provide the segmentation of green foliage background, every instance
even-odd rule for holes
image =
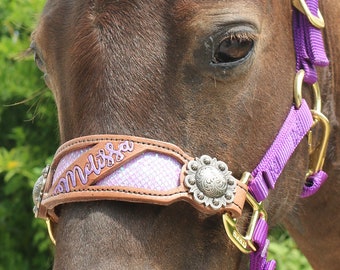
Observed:
[[[33,57],[22,57],[24,52],[29,48],[30,36],[44,4],[44,0],[0,0],[0,7],[0,188],[0,270],[15,269],[51,269],[53,260],[53,250],[43,221],[34,219],[32,211],[33,206],[31,196],[31,190],[44,165],[50,161],[58,145],[58,137],[56,111],[52,95],[43,82],[42,75],[34,65]],[[292,270],[303,269],[311,269],[306,260],[300,253],[293,241],[284,230],[276,229],[271,235],[270,256],[278,261],[278,269]]]
[[[45,86],[41,78],[42,74],[36,68],[33,61],[33,57],[23,57],[25,51],[30,47],[30,35],[32,31],[43,6],[44,0],[0,0],[0,7],[0,188],[0,270],[17,269],[51,269],[53,259],[51,246],[46,231],[44,222],[33,218],[32,207],[31,191],[35,181],[39,175],[42,168],[53,154],[58,144],[55,106],[50,92]]]

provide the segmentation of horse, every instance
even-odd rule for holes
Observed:
[[[236,179],[242,179],[243,172],[254,169],[274,140],[293,104],[293,84],[296,73],[296,60],[292,30],[292,1],[269,1],[228,0],[224,1],[196,0],[155,1],[151,0],[87,0],[60,0],[47,2],[32,38],[32,48],[38,68],[42,70],[46,84],[52,91],[57,105],[61,144],[69,146],[83,144],[76,149],[88,149],[87,139],[75,140],[102,134],[95,140],[106,140],[80,165],[74,166],[55,188],[63,196],[81,182],[85,184],[97,171],[105,173],[123,159],[128,159],[133,147],[151,147],[170,152],[176,162],[191,160],[189,156],[204,156],[194,159],[184,173],[188,175],[202,165],[202,175],[193,179],[199,181],[211,172],[219,182],[224,171],[234,176],[228,179],[227,184],[234,185]],[[246,269],[249,259],[226,235],[220,211],[198,211],[202,206],[193,207],[187,194],[179,200],[153,203],[154,197],[140,203],[141,191],[131,191],[127,200],[118,194],[115,201],[101,194],[101,199],[90,200],[69,198],[68,203],[60,202],[51,214],[53,234],[56,240],[54,269]],[[340,53],[336,45],[340,32],[336,25],[339,3],[334,0],[323,0],[320,7],[326,23],[324,35],[331,66],[318,69],[324,113],[331,121],[331,139],[325,165],[330,178],[319,194],[303,201],[299,196],[304,185],[309,162],[309,141],[303,138],[286,165],[276,185],[262,205],[267,210],[269,228],[283,222],[287,227],[315,269],[335,269],[337,263],[339,226],[333,227],[337,220],[339,186],[333,183],[339,180],[337,119],[340,115],[336,105],[340,100],[335,90],[340,85],[336,60]],[[253,211],[249,205],[240,203],[244,213],[236,220],[241,232],[246,230]],[[238,185],[231,190],[228,199],[245,190],[245,181],[237,181]],[[210,209],[222,202],[215,200],[210,201],[198,192],[195,199],[210,203]],[[313,104],[309,86],[303,85],[304,95],[307,104]],[[239,209],[233,208],[231,218],[237,216]],[[236,241],[243,247],[243,240],[236,234]],[[109,134],[123,134],[122,140]],[[58,153],[72,152],[62,147]],[[194,187],[189,176],[187,185]],[[204,166],[213,163],[218,167]],[[176,197],[184,190],[170,196]]]

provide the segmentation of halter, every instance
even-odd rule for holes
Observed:
[[[267,215],[262,203],[267,197],[270,190],[275,188],[275,184],[289,159],[303,138],[308,135],[310,163],[301,197],[313,195],[327,178],[327,174],[322,171],[330,130],[328,121],[321,111],[321,96],[315,66],[326,66],[328,62],[325,52],[320,29],[325,26],[316,0],[292,0],[294,8],[293,13],[294,38],[297,62],[297,72],[294,85],[294,103],[274,141],[256,168],[251,172],[244,172],[240,180],[235,178],[225,162],[206,155],[194,158],[173,144],[138,137],[121,135],[96,135],[77,138],[67,142],[58,148],[51,166],[46,167],[34,186],[33,195],[35,217],[46,219],[51,239],[55,243],[51,229],[50,222],[58,223],[58,217],[55,211],[55,207],[64,203],[100,200],[116,200],[164,205],[168,205],[178,201],[186,201],[202,212],[208,214],[221,214],[227,235],[242,252],[250,255],[250,270],[275,269],[275,260],[267,262],[268,232]],[[237,222],[246,203],[254,210],[245,236],[239,232]],[[302,86],[304,82],[313,86],[314,106],[311,111],[302,96]],[[315,143],[312,130],[317,126],[321,127],[322,133],[321,140]]]

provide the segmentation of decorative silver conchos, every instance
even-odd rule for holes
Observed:
[[[34,203],[34,206],[33,211],[36,217],[37,217],[38,212],[39,208],[42,198],[45,185],[50,167],[48,164],[42,171],[41,175],[36,182],[33,188],[32,194],[32,198]]]
[[[189,193],[193,194],[194,199],[199,203],[211,207],[216,210],[233,202],[234,200],[237,181],[228,170],[227,164],[207,155],[204,155],[199,158],[196,158],[188,163],[186,174],[187,174],[184,180],[185,187],[189,188]]]

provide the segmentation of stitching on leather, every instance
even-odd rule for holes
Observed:
[[[238,182],[237,185],[237,186],[243,190],[244,190],[247,194],[248,190],[244,188],[240,185],[239,184]],[[238,179],[238,181],[239,181],[239,180]]]
[[[180,191],[172,193],[162,194],[149,192],[145,192],[128,190],[123,188],[119,188],[115,189],[114,187],[110,188],[109,187],[105,188],[91,189],[91,187],[88,188],[90,189],[79,189],[73,190],[67,193],[51,194],[52,195],[46,197],[46,199],[54,198],[60,195],[66,195],[68,194],[82,192],[82,193],[99,192],[115,192],[128,194],[132,194],[144,196],[166,197],[170,197],[176,195],[184,195],[189,193],[185,191]],[[234,202],[230,203],[236,206],[241,210],[243,209],[236,203]],[[119,200],[119,198],[114,198],[113,196],[112,200]],[[96,199],[96,197],[88,197],[91,198]],[[241,187],[244,191],[246,191],[245,189]],[[191,201],[195,202],[194,200]]]
[[[179,194],[186,194],[188,193],[184,191],[180,191],[172,193],[163,194],[148,192],[135,191],[119,188],[115,189],[114,187],[112,188],[105,188],[91,189],[91,187],[88,188],[90,189],[76,189],[71,191],[67,193],[63,193],[55,194],[57,195],[52,194],[49,196],[45,198],[47,199],[52,198],[57,196],[62,195],[70,194],[76,192],[101,192],[116,192],[123,193],[140,195],[145,196],[168,197]]]
[[[107,138],[99,138],[97,139],[90,139],[78,140],[70,144],[64,146],[62,145],[57,151],[55,155],[57,156],[58,155],[63,151],[78,144],[87,143],[96,143],[106,141],[116,141],[126,140],[131,141],[138,144],[151,146],[159,148],[164,149],[173,153],[175,153],[179,155],[184,159],[187,161],[189,160],[182,154],[173,149],[171,149],[167,147],[161,146],[154,143],[149,143],[136,141],[132,139],[120,138],[122,139],[117,138],[113,139]]]
[[[74,190],[68,193],[61,193],[56,195],[52,195],[48,197],[46,197],[46,199],[53,198],[63,194],[68,194],[80,192],[84,193],[97,192],[115,192],[127,194],[132,194],[144,196],[166,197],[170,197],[171,196],[180,194],[182,195],[189,194],[186,192],[182,192],[184,191],[177,192],[170,194],[159,194],[145,193],[133,191],[131,191],[123,189],[94,189],[87,190],[85,189],[82,189],[78,190]],[[242,209],[239,205],[234,202],[230,203],[235,206],[238,207],[241,211]],[[195,204],[200,205],[201,205],[205,208],[207,208],[207,207],[192,200]],[[112,200],[118,200],[119,202],[119,198],[114,198],[113,196]],[[90,198],[95,199],[97,198],[91,196]],[[222,209],[224,208],[228,208],[226,207],[222,207]]]

